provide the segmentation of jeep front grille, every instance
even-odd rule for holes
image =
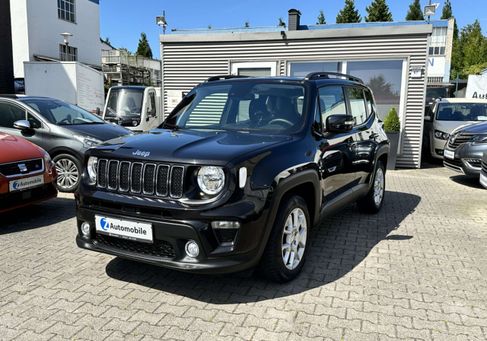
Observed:
[[[455,149],[460,145],[471,141],[475,135],[473,134],[462,133],[458,133],[458,134],[453,135],[449,138],[448,143],[448,147],[454,149]]]
[[[98,159],[98,166],[97,187],[117,192],[139,194],[150,196],[180,198],[183,196],[184,188],[184,178],[185,168],[181,166],[143,162],[134,162],[102,159]]]

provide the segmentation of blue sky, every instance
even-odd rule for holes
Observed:
[[[344,0],[238,0],[234,1],[224,0],[141,0],[137,1],[129,0],[100,0],[101,38],[109,37],[112,44],[117,47],[125,47],[132,51],[136,49],[141,32],[146,32],[155,57],[159,57],[158,36],[162,31],[155,23],[155,17],[165,10],[169,26],[168,31],[173,28],[182,29],[205,28],[210,24],[213,28],[242,27],[247,20],[252,27],[277,25],[279,16],[287,22],[287,11],[291,8],[298,8],[302,14],[301,24],[314,24],[320,10],[324,10],[327,23],[334,23],[336,15],[343,6]],[[451,0],[454,14],[460,27],[479,19],[485,35],[487,31],[487,0]],[[387,0],[395,21],[402,21],[412,0]],[[356,6],[364,17],[366,13],[365,8],[372,0],[356,0]],[[440,3],[439,13],[435,18],[441,17],[441,10],[444,0],[432,0]],[[422,0],[422,5],[426,4],[428,0]]]

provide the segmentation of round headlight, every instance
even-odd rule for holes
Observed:
[[[87,170],[89,178],[90,183],[92,184],[96,183],[97,177],[97,161],[98,161],[97,157],[89,157],[87,164]]]
[[[197,181],[200,188],[205,194],[210,195],[215,195],[219,193],[223,189],[225,181],[225,177],[223,169],[219,167],[209,166],[204,166],[199,169],[197,176]]]

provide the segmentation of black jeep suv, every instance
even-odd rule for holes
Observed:
[[[251,78],[232,76],[216,76],[194,88],[171,113],[159,129],[143,134],[115,139],[89,150],[79,192],[76,196],[78,235],[76,240],[79,247],[180,270],[205,273],[225,273],[239,271],[256,266],[270,279],[281,282],[293,279],[302,269],[309,245],[310,230],[326,214],[355,201],[362,211],[372,213],[379,211],[383,202],[385,190],[385,175],[389,144],[378,119],[372,93],[357,77],[333,73],[313,73],[304,78],[273,77],[269,78]]]

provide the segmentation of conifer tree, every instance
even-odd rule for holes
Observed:
[[[149,58],[152,58],[153,54],[148,41],[147,38],[146,34],[143,32],[141,33],[141,37],[139,40],[138,47],[136,53],[137,56],[141,56]]]
[[[356,23],[361,22],[361,17],[358,10],[355,7],[354,0],[345,0],[345,5],[343,9],[339,12],[336,18],[336,23]]]
[[[389,8],[385,0],[373,0],[371,4],[366,7],[367,15],[365,19],[366,22],[389,22],[393,21],[393,18]]]
[[[320,25],[326,24],[326,20],[324,15],[324,11],[322,10],[320,10],[320,13],[318,17],[317,18],[317,23],[315,24]]]
[[[410,4],[408,12],[406,18],[406,20],[410,21],[417,20],[424,20],[424,17],[420,2],[420,0],[414,0],[412,4]]]

